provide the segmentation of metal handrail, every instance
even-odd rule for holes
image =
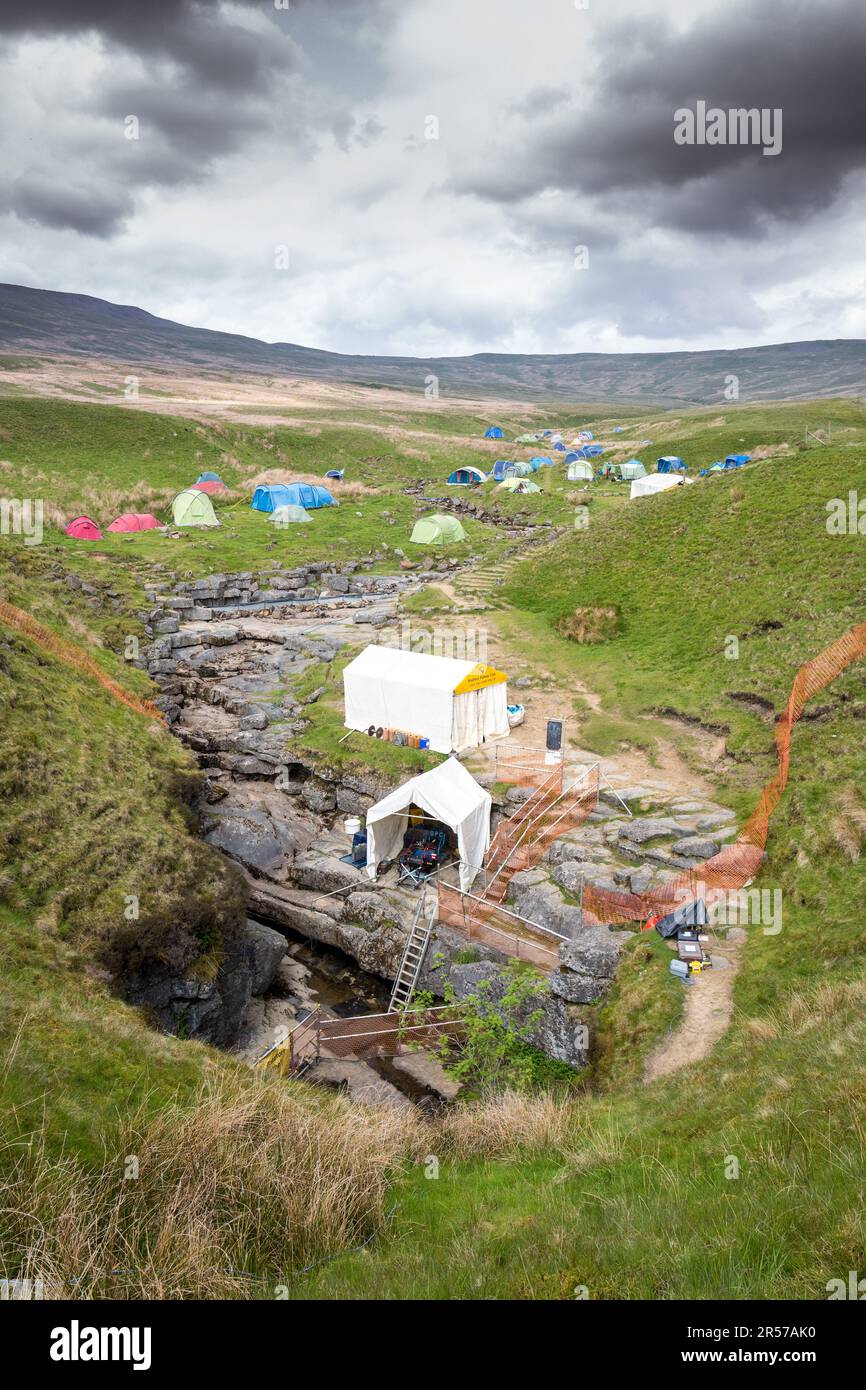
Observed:
[[[502,863],[492,876],[487,886],[487,892],[500,875],[514,854],[523,842],[527,834],[536,825],[543,815],[547,814],[555,807],[557,803],[572,795],[581,779],[579,777],[570,787],[556,798],[553,803],[527,824]],[[587,768],[582,775],[584,779],[592,772],[599,768],[600,764],[596,763]],[[559,824],[566,813],[565,809],[553,824],[555,826]]]
[[[492,840],[488,854],[488,858],[493,852],[501,832],[506,839],[511,830],[523,823],[531,809],[535,810],[538,804],[545,799],[554,786],[547,786],[558,781],[560,788],[559,795],[562,795],[562,770],[561,765],[556,772],[551,774],[540,786],[533,791],[519,810],[502,822]]]
[[[487,899],[471,893],[452,888],[449,890],[459,895],[462,900],[467,899],[471,902],[475,902],[488,909],[504,915],[523,925],[559,941],[567,941],[569,938],[543,925],[525,917],[497,903],[492,903]],[[447,884],[442,886],[450,888]]]

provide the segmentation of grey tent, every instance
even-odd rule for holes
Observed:
[[[708,925],[709,921],[705,900],[701,898],[687,903],[675,911],[660,919],[655,925],[656,931],[665,939],[675,938],[680,931],[686,931],[702,926]]]

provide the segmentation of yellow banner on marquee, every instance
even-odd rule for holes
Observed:
[[[501,672],[490,666],[479,663],[465,676],[455,688],[454,694],[469,693],[487,687],[506,682],[507,678],[506,674]]]

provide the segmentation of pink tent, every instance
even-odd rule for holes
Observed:
[[[65,528],[65,534],[74,538],[95,541],[102,539],[102,534],[97,524],[90,518],[86,516],[81,516],[72,520]]]
[[[227,490],[226,485],[221,481],[208,480],[196,483],[191,486],[193,490],[198,490],[210,495],[219,494]]]
[[[159,528],[163,524],[151,514],[141,514],[127,513],[120,516],[108,526],[107,530],[114,533],[121,532],[136,532]]]

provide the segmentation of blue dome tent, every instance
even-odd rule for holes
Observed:
[[[566,445],[562,442],[558,442],[553,446],[555,451],[566,452]]]
[[[494,464],[490,476],[495,482],[503,481],[506,477],[514,475],[514,464],[505,460],[497,460]]]
[[[252,509],[271,514],[278,506],[300,506],[306,509],[315,509],[325,506],[334,506],[339,505],[326,488],[305,483],[296,483],[289,485],[278,484],[256,487],[251,504]]]
[[[484,437],[491,439],[499,439],[503,438],[503,432],[501,428],[497,426],[490,426],[485,432]]]
[[[344,469],[331,469],[326,472],[325,477],[337,480],[342,480],[344,476]]]
[[[218,474],[208,471],[207,471],[200,474],[196,481],[197,484],[205,482],[220,482],[222,481]]]
[[[552,459],[546,456],[538,456],[530,459],[530,465],[535,472],[542,467],[552,467],[553,463]]]
[[[583,453],[586,458],[595,457],[601,455],[604,451],[603,446],[596,444],[590,444],[585,446]]]
[[[676,456],[663,456],[657,460],[657,473],[661,474],[674,473],[686,473],[686,466],[683,460]]]
[[[482,470],[474,466],[464,466],[455,470],[447,479],[447,485],[454,486],[474,486],[486,481],[486,475]]]
[[[726,465],[731,464],[735,467],[741,467],[750,461],[750,455],[746,454],[733,454],[726,457],[725,462]]]

